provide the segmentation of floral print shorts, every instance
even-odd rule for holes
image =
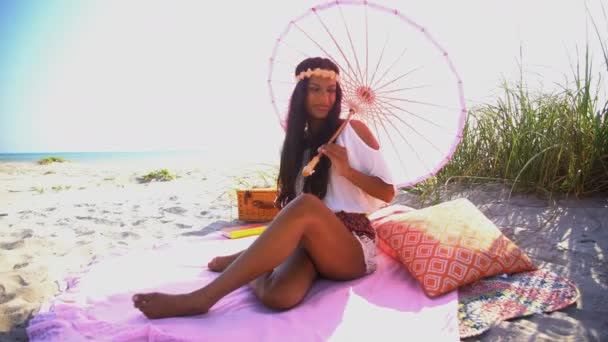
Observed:
[[[359,213],[349,213],[341,211],[336,213],[336,215],[355,237],[361,245],[363,251],[367,274],[373,273],[377,268],[377,263],[376,259],[377,251],[376,246],[375,231],[371,225],[371,223],[365,214]]]

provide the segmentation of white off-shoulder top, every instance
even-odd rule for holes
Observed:
[[[329,209],[335,212],[343,211],[353,213],[370,213],[375,211],[386,205],[387,203],[368,194],[355,185],[346,178],[337,174],[333,165],[330,169],[327,191],[326,195],[323,201]],[[367,145],[356,132],[349,122],[341,133],[336,139],[335,143],[345,147],[347,152],[348,160],[351,167],[367,175],[378,177],[388,184],[394,184],[390,171],[383,157],[381,149],[376,150]],[[296,194],[302,193],[304,182],[301,172],[296,179]],[[309,153],[305,153],[304,160],[306,165],[309,159]]]

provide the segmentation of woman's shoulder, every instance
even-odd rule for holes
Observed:
[[[367,125],[363,122],[359,120],[351,119],[350,124],[354,131],[361,139],[364,142],[372,149],[377,150],[380,148],[379,144],[377,140]]]

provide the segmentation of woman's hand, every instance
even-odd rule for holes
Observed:
[[[335,166],[336,173],[346,178],[355,185],[370,195],[383,201],[389,203],[394,199],[395,193],[395,188],[393,185],[385,183],[382,179],[374,176],[370,176],[350,167],[346,148],[340,145],[334,144],[333,143],[321,146],[318,151],[320,154],[325,155],[331,160],[333,168]]]
[[[318,151],[319,153],[327,156],[330,160],[332,164],[335,168],[337,174],[346,177],[351,172],[351,168],[348,159],[347,151],[345,147],[332,143],[330,144],[326,144],[319,147]]]

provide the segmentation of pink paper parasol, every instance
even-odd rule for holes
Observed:
[[[410,186],[422,181],[435,174],[449,161],[461,139],[467,112],[464,99],[463,84],[447,52],[433,37],[426,28],[416,23],[397,10],[364,1],[334,1],[314,7],[291,21],[277,39],[270,61],[268,83],[273,107],[284,129],[289,101],[295,82],[293,71],[298,63],[305,58],[317,56],[327,57],[336,63],[340,70],[340,83],[344,93],[342,116],[354,111],[354,118],[364,121],[377,137],[397,185]]]

